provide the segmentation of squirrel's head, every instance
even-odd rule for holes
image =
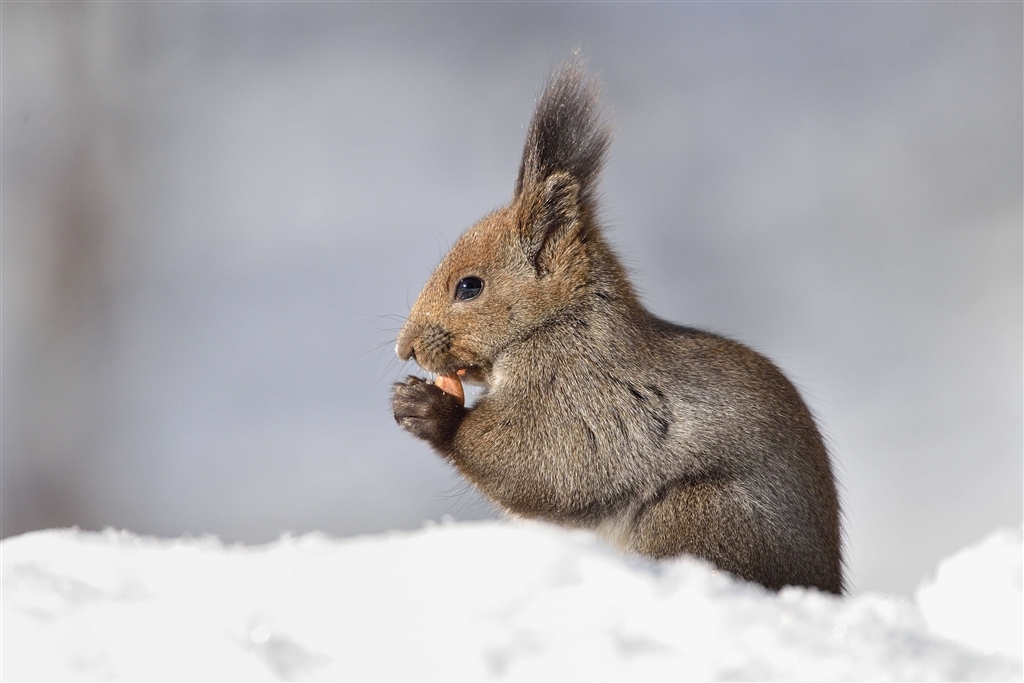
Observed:
[[[602,243],[596,227],[595,184],[610,137],[597,106],[598,85],[588,80],[575,53],[551,80],[540,97],[529,130],[512,202],[482,219],[459,238],[423,288],[399,336],[396,351],[401,360],[415,359],[425,370],[448,374],[463,369],[466,380],[485,383],[496,358],[510,345],[527,338],[537,328],[571,308],[588,295],[594,244]]]

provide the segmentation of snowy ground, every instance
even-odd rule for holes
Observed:
[[[1022,530],[1002,530],[945,561],[921,586],[914,602],[873,594],[842,599],[799,588],[772,594],[688,558],[657,566],[620,557],[589,536],[528,524],[473,523],[433,526],[420,531],[340,540],[313,533],[260,546],[227,546],[214,539],[157,539],[121,532],[90,533],[51,529],[2,541],[2,679],[1013,679],[1022,678]]]

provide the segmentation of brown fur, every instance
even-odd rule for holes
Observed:
[[[597,225],[594,188],[610,135],[597,110],[597,89],[574,58],[556,75],[541,97],[531,125],[512,203],[482,219],[458,240],[424,287],[398,339],[397,355],[435,373],[466,371],[466,379],[488,389],[473,408],[465,408],[432,384],[412,376],[395,386],[393,408],[398,425],[428,442],[486,495],[512,514],[601,531],[626,550],[657,558],[692,553],[736,574],[775,589],[791,583],[838,593],[842,590],[839,509],[829,458],[812,416],[792,384],[768,359],[729,339],[662,321],[646,311]],[[472,275],[485,283],[478,297],[463,301],[454,298],[457,282]]]

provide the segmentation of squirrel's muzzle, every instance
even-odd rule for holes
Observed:
[[[398,337],[396,345],[396,355],[403,361],[407,361],[411,359],[415,359],[415,351],[412,343],[414,335],[409,331],[410,325],[408,321],[403,327]]]
[[[457,361],[450,354],[455,335],[440,325],[432,324],[423,325],[410,319],[406,323],[398,337],[396,353],[403,362],[413,358],[423,369],[433,372],[450,372],[462,365],[455,365]]]

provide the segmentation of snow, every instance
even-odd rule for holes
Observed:
[[[1021,529],[997,531],[977,545],[962,551],[940,563],[935,579],[926,582],[916,591],[922,614],[934,631],[989,654],[999,653],[1021,660],[1024,656],[1024,634],[1022,582],[1022,553],[1021,534]]]
[[[160,539],[109,530],[100,534],[69,529],[34,532],[2,541],[2,678],[7,679],[220,679],[947,679],[1022,680],[1022,529],[1000,531],[943,562],[911,601],[873,593],[843,598],[791,587],[775,594],[737,580],[691,557],[660,564],[622,557],[589,534],[534,524],[485,523],[434,525],[415,532],[338,539],[315,533],[258,546],[226,545],[213,538]]]

